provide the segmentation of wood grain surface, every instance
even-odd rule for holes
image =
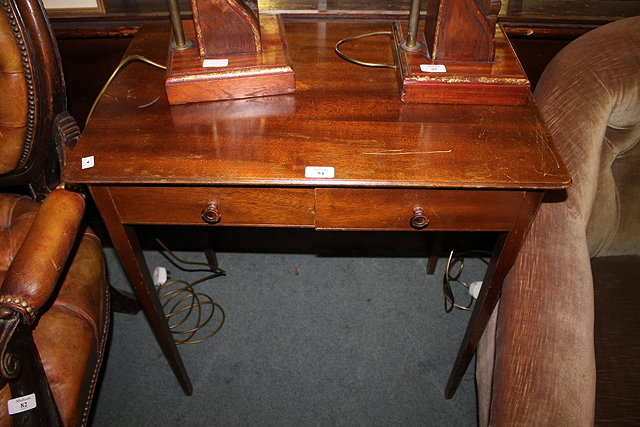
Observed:
[[[291,22],[286,24],[286,34],[296,76],[296,94],[175,106],[168,106],[164,85],[164,71],[139,62],[129,65],[112,84],[98,105],[78,144],[68,157],[63,174],[65,180],[80,183],[178,183],[228,185],[340,186],[391,187],[546,189],[567,187],[569,178],[532,99],[522,106],[489,106],[404,104],[400,101],[394,70],[361,67],[342,60],[333,51],[334,44],[342,38],[369,32],[391,30],[388,23]],[[141,54],[160,62],[166,61],[170,27],[157,23],[143,29],[129,48],[128,54]],[[343,46],[345,52],[362,60],[393,63],[389,36],[376,36]],[[335,167],[334,179],[305,178],[305,166]],[[82,158],[94,155],[94,167],[82,170]]]

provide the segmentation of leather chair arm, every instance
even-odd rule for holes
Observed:
[[[64,270],[67,259],[74,246],[79,227],[83,216],[85,203],[82,195],[64,190],[58,189],[49,194],[42,204],[24,241],[6,272],[5,279],[0,290],[0,303],[8,304],[21,309],[25,314],[30,323],[34,321],[37,312],[47,301],[54,291],[60,276]]]

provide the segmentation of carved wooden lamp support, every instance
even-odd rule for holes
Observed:
[[[530,84],[514,51],[502,28],[496,23],[500,5],[500,0],[427,0],[427,14],[425,22],[417,24],[422,31],[415,30],[421,7],[421,0],[413,0],[408,26],[402,22],[394,22],[392,32],[392,46],[394,53],[399,87],[402,101],[409,103],[485,104],[506,105],[518,105],[525,102],[529,94]]]
[[[170,9],[174,28],[167,71],[166,88],[169,104],[173,104],[255,97],[292,93],[295,89],[295,75],[288,55],[283,23],[278,15],[259,15],[257,0],[191,0],[194,21],[184,21],[184,30],[179,12],[175,12],[170,0]],[[195,39],[195,43],[188,42]]]

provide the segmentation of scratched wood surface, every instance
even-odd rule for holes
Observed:
[[[389,30],[388,24],[300,22],[286,24],[287,38],[297,80],[295,94],[242,100],[214,102],[169,107],[164,88],[164,71],[139,63],[128,66],[112,84],[99,104],[79,143],[68,157],[63,173],[65,181],[81,183],[184,183],[210,185],[359,186],[367,187],[480,188],[518,188],[541,189],[566,187],[570,180],[532,100],[521,106],[483,106],[404,104],[400,101],[394,70],[360,67],[342,60],[333,51],[334,44],[342,38],[372,31]],[[143,30],[128,50],[162,62],[166,60],[169,27],[156,24]],[[377,36],[345,46],[345,52],[362,60],[381,62],[392,62],[390,43],[387,36]],[[305,178],[305,166],[335,167],[335,179]],[[82,169],[82,159],[93,155],[94,166]]]

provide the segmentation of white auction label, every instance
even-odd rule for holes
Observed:
[[[421,64],[420,67],[421,71],[423,72],[438,73],[442,73],[446,72],[446,68],[445,65],[439,64]]]
[[[230,60],[226,59],[206,59],[204,60],[203,61],[203,67],[206,68],[214,68],[227,67]]]
[[[334,167],[326,167],[310,166],[305,167],[305,177],[310,178],[334,178],[335,174],[335,170]]]
[[[19,413],[33,409],[37,406],[36,401],[36,397],[33,393],[28,395],[12,399],[7,401],[8,413],[10,415]]]
[[[95,161],[94,156],[86,156],[88,157],[83,157],[81,161],[81,167],[82,169],[86,169],[94,167],[95,163]]]

